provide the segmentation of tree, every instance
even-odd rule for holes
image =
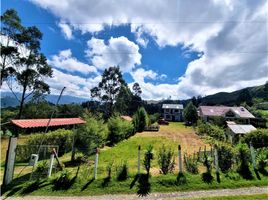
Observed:
[[[120,89],[119,93],[116,99],[115,107],[115,111],[121,114],[127,115],[130,114],[131,101],[133,97],[131,96],[133,96],[128,86],[126,85],[122,85]]]
[[[197,99],[194,95],[191,100],[194,106],[198,106]]]
[[[94,98],[98,98],[106,103],[107,103],[108,107],[107,111],[108,116],[111,116],[113,114],[114,106],[115,103],[122,86],[126,86],[126,84],[122,76],[122,74],[119,68],[119,66],[115,67],[110,67],[107,69],[105,69],[102,75],[102,79],[98,86],[91,89],[91,96]]]
[[[147,113],[145,109],[143,108],[145,107],[140,107],[135,114],[133,118],[133,120],[134,126],[136,131],[141,132],[143,131],[145,127],[149,125],[149,118]]]
[[[8,9],[1,17],[1,21],[2,25],[1,30],[1,38],[2,36],[1,43],[1,79],[0,86],[2,86],[4,80],[5,80],[16,71],[13,67],[13,64],[17,61],[18,57],[18,47],[14,44],[17,42],[18,38],[17,36],[21,33],[22,29],[21,21],[15,10],[11,9]]]
[[[252,95],[251,95],[249,90],[247,89],[248,88],[244,89],[240,92],[238,97],[237,100],[237,104],[239,105],[244,102],[248,105],[251,106],[252,104]]]
[[[184,114],[184,120],[187,122],[192,122],[190,123],[194,124],[196,123],[198,118],[197,111],[196,107],[194,106],[192,102],[189,102],[184,110],[183,116]]]
[[[5,28],[1,34],[10,39],[10,41],[14,47],[12,55],[11,54],[1,55],[3,59],[8,57],[11,61],[13,67],[6,68],[8,63],[4,63],[1,67],[5,73],[3,77],[1,77],[1,81],[6,79],[8,86],[15,96],[20,103],[18,116],[19,120],[21,118],[24,105],[26,99],[32,95],[37,93],[42,94],[49,92],[49,86],[43,81],[44,77],[52,77],[52,68],[47,64],[47,60],[45,56],[40,52],[40,42],[42,38],[42,34],[37,27],[24,27],[20,25],[20,19],[17,14],[15,10],[7,10],[1,17],[1,21],[5,24]],[[18,85],[22,87],[22,94],[20,98],[14,93],[12,81],[16,81]],[[7,68],[9,73],[6,72]],[[1,48],[3,45],[1,43]]]
[[[135,82],[132,88],[135,96],[140,96],[142,92],[142,91],[139,84],[136,82]]]

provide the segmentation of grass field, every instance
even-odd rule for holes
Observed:
[[[113,147],[105,147],[100,150],[98,170],[98,179],[93,181],[93,176],[94,156],[89,157],[89,162],[80,166],[78,176],[75,175],[78,169],[78,165],[67,165],[71,157],[70,153],[66,154],[60,158],[61,162],[65,163],[66,169],[71,175],[72,180],[67,190],[56,190],[50,180],[45,180],[40,183],[29,183],[29,174],[24,174],[24,177],[14,180],[13,184],[6,188],[5,195],[29,193],[35,195],[94,195],[114,193],[136,193],[141,187],[149,188],[151,192],[164,192],[207,189],[226,188],[234,188],[250,186],[259,186],[268,185],[268,177],[261,175],[261,180],[258,180],[255,176],[254,180],[245,180],[240,177],[239,180],[233,180],[221,174],[221,183],[216,182],[215,172],[214,175],[214,182],[211,184],[204,183],[201,179],[201,174],[196,175],[186,174],[187,180],[187,184],[177,186],[175,183],[178,170],[179,169],[175,168],[174,174],[163,175],[159,173],[159,167],[157,161],[158,149],[164,145],[174,150],[176,165],[177,167],[177,147],[180,143],[184,152],[192,153],[198,150],[200,146],[205,146],[205,143],[196,135],[191,127],[184,127],[182,123],[170,123],[170,126],[161,126],[160,132],[146,132],[138,133],[130,138],[119,143]],[[138,145],[141,145],[141,168],[144,169],[142,162],[146,149],[150,144],[153,145],[154,158],[152,162],[151,175],[147,183],[143,181],[135,180],[135,175],[137,172],[137,155]],[[125,181],[116,181],[116,169],[119,164],[127,161],[129,173],[129,178]],[[111,180],[107,182],[107,166],[113,163],[112,172],[112,176]],[[15,178],[20,169],[18,167],[15,171]],[[31,170],[30,167],[27,171]]]

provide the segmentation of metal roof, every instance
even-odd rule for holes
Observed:
[[[19,127],[24,128],[31,128],[42,127],[46,127],[48,123],[49,119],[22,119],[18,120],[11,120],[11,123]],[[54,118],[52,119],[51,120],[49,126],[62,126],[69,125],[82,124],[86,123],[85,121],[79,118]]]
[[[238,134],[245,134],[255,130],[257,129],[253,126],[251,125],[247,125],[231,124],[227,124],[227,125],[231,130],[233,133]]]
[[[162,107],[164,109],[183,109],[183,105],[181,104],[163,104]]]
[[[242,118],[255,118],[247,109],[241,106],[242,107],[237,107],[219,106],[200,106],[199,109],[201,111],[202,115],[207,116],[222,116],[224,117],[227,112],[231,111],[235,114]]]

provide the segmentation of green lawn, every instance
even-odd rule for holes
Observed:
[[[223,188],[235,188],[253,186],[268,186],[268,177],[261,176],[261,181],[256,178],[253,180],[245,180],[241,178],[240,180],[231,180],[223,175],[221,175],[221,182],[219,183],[215,180],[210,184],[204,183],[201,179],[201,175],[194,175],[186,174],[187,180],[187,184],[181,185],[176,185],[176,175],[174,174],[153,176],[149,177],[149,184],[144,181],[137,181],[133,184],[134,180],[134,176],[130,177],[125,181],[118,182],[114,177],[108,182],[104,178],[100,178],[94,181],[92,178],[93,177],[85,178],[83,173],[79,173],[78,177],[68,186],[66,190],[59,190],[54,188],[51,181],[45,181],[38,184],[26,183],[11,185],[4,191],[4,195],[10,196],[11,195],[23,195],[27,194],[36,195],[50,195],[55,196],[61,195],[65,196],[66,195],[70,196],[75,195],[97,195],[106,194],[129,193],[136,193],[141,188],[149,188],[149,192],[165,192],[180,191],[201,190],[205,190]],[[132,189],[129,187],[133,185]],[[103,184],[106,182],[107,184]],[[215,179],[215,173],[214,176]]]

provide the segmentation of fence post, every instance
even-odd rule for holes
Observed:
[[[138,149],[138,173],[136,174],[140,175],[140,153],[141,147],[139,144]]]
[[[96,149],[95,161],[94,166],[94,178],[96,181],[97,177],[97,171],[98,163],[99,151],[97,147]]]
[[[17,137],[10,137],[9,140],[9,144],[6,156],[5,170],[4,175],[4,179],[3,184],[6,185],[7,185],[12,181],[14,172],[15,157],[16,153],[17,141]]]
[[[218,158],[218,152],[217,147],[215,144],[214,151],[215,163],[216,173],[219,173],[219,169]]]
[[[53,168],[54,158],[54,153],[52,153],[50,157],[50,162],[48,172],[48,179],[51,175],[51,173]]]
[[[250,148],[252,163],[255,171],[256,167],[256,157],[254,148],[251,141],[250,142]]]
[[[201,161],[201,147],[199,147],[198,157],[198,161]]]
[[[179,168],[179,173],[182,173],[182,162],[181,151],[181,147],[182,146],[178,145],[178,154]]]

